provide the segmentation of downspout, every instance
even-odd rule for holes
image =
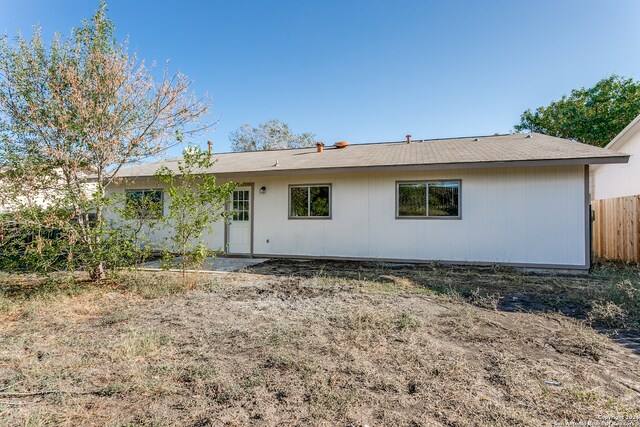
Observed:
[[[593,220],[593,216],[590,197],[590,185],[589,166],[588,164],[584,166],[584,193],[585,215],[585,266],[589,272],[592,266],[592,256],[593,250],[592,246]]]

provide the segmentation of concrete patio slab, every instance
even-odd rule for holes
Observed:
[[[208,257],[202,267],[196,270],[187,270],[191,272],[232,272],[240,270],[244,268],[260,264],[268,260],[263,258],[234,258],[218,257],[214,258]],[[160,261],[157,260],[146,263],[142,265],[142,270],[161,270]],[[177,256],[174,260],[176,265],[179,265],[181,258]],[[169,269],[172,271],[176,269]]]

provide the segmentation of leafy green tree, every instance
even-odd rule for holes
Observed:
[[[116,181],[120,169],[161,153],[171,144],[208,127],[201,119],[205,118],[210,106],[209,99],[195,97],[190,90],[191,80],[179,73],[172,75],[166,69],[155,79],[151,70],[114,39],[114,24],[107,16],[106,2],[102,1],[98,10],[66,39],[57,33],[49,45],[45,44],[38,28],[30,41],[18,36],[13,44],[7,37],[0,37],[0,181],[5,192],[2,202],[11,206],[14,212],[29,207],[34,195],[44,195],[48,209],[47,226],[63,231],[59,234],[77,249],[83,263],[79,267],[88,271],[94,280],[105,279],[105,265],[113,232],[108,223],[105,211],[109,204],[105,189]],[[89,177],[94,185],[86,186]]]
[[[26,271],[43,273],[53,270],[59,270],[74,265],[77,260],[75,254],[75,245],[62,235],[62,231],[52,226],[51,218],[57,219],[66,213],[62,212],[52,212],[50,209],[37,205],[22,209],[14,214],[0,214],[0,270]]]
[[[207,249],[202,240],[205,231],[212,232],[214,224],[221,221],[227,222],[229,213],[226,208],[230,196],[236,185],[230,182],[221,185],[217,184],[215,176],[205,171],[215,163],[210,154],[197,147],[188,147],[183,152],[183,160],[179,161],[175,171],[163,165],[156,173],[156,178],[162,183],[166,185],[165,192],[169,197],[169,212],[164,218],[164,226],[171,230],[170,241],[171,245],[170,250],[179,253],[183,280],[186,284],[186,270],[190,267],[202,265],[207,256],[215,256],[214,252]]]
[[[269,150],[310,147],[315,145],[315,135],[311,133],[294,134],[287,124],[274,119],[266,122],[260,123],[257,127],[253,127],[248,124],[244,124],[237,130],[231,133],[230,138],[232,145],[232,150],[237,152]]]
[[[107,243],[117,245],[118,249],[112,249],[108,255],[112,265],[119,261],[120,266],[129,266],[135,269],[149,258],[155,247],[151,235],[160,224],[162,217],[162,203],[161,190],[151,191],[152,197],[146,197],[135,192],[131,198],[127,193],[120,195],[114,195],[109,198],[110,206],[109,210],[113,212],[118,221],[109,228]]]
[[[572,90],[569,96],[565,95],[559,100],[551,103],[545,107],[539,107],[535,111],[527,110],[521,115],[520,122],[514,127],[517,132],[530,131],[570,139],[597,146],[604,146],[609,142],[628,124],[640,113],[640,82],[618,76],[613,75],[600,81],[590,88],[583,88]]]

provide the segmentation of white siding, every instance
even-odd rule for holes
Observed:
[[[139,178],[133,183],[124,183],[117,186],[113,186],[107,190],[108,195],[112,196],[116,193],[123,193],[128,190],[163,189],[165,185],[157,182],[154,178]],[[168,239],[171,233],[171,229],[155,226],[151,231],[147,226],[141,230],[141,234],[147,235],[159,248],[170,248],[171,246]],[[225,248],[224,235],[224,225],[216,223],[213,227],[212,231],[204,234],[204,242],[210,249],[217,250],[222,250]],[[170,198],[165,192],[163,198],[164,204],[163,208],[166,216],[169,209]],[[107,216],[110,221],[117,222],[118,218],[115,214],[107,212]]]
[[[24,207],[32,207],[39,206],[45,208],[49,207],[53,204],[59,205],[60,201],[64,196],[64,192],[53,189],[49,189],[48,192],[40,191],[33,191],[28,197],[24,196],[20,196],[13,200],[13,195],[3,193],[3,184],[0,180],[0,214],[9,213]],[[83,183],[83,189],[88,196],[95,192],[97,188],[96,183]]]
[[[615,150],[632,155],[627,164],[611,164],[595,165],[591,167],[592,173],[592,199],[596,200],[635,195],[640,194],[640,131],[632,135],[628,141]]]
[[[254,254],[273,255],[393,259],[526,264],[549,266],[584,267],[586,256],[584,166],[579,166],[479,169],[438,171],[354,173],[258,177],[243,179],[255,183],[254,206]],[[461,179],[461,220],[418,219],[395,219],[396,180]],[[288,185],[307,183],[332,183],[332,219],[288,219]],[[213,236],[209,237],[211,248],[223,247],[224,229],[218,225]],[[262,185],[268,189],[264,194],[257,191]],[[148,188],[136,184],[135,188]]]

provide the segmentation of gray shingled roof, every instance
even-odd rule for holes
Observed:
[[[316,148],[213,154],[217,161],[208,172],[218,175],[235,175],[325,172],[348,170],[369,170],[381,168],[416,169],[434,169],[480,167],[498,167],[555,164],[625,163],[629,160],[627,154],[546,135],[534,133],[529,136],[525,134],[515,134],[413,141],[408,145],[406,141],[383,143],[353,144],[343,149],[328,147],[321,153],[316,152]],[[118,175],[122,177],[135,177],[152,176],[159,167],[163,165],[175,170],[179,158],[122,168]]]

